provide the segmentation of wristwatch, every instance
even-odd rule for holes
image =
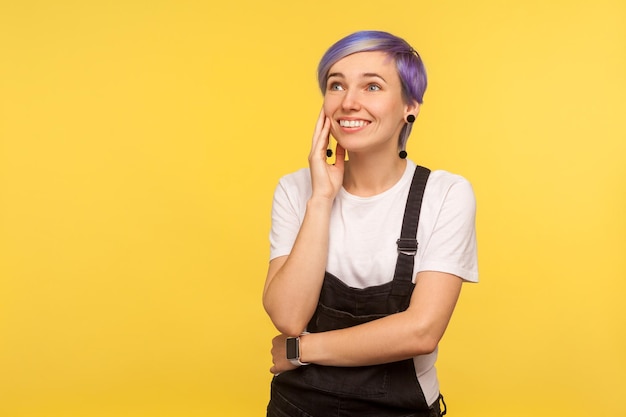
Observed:
[[[309,363],[301,362],[300,359],[300,337],[287,337],[286,342],[286,358],[294,365],[298,366],[309,365]],[[306,332],[301,335],[307,334]]]

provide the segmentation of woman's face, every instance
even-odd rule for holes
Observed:
[[[376,51],[352,54],[336,62],[329,70],[324,98],[324,112],[331,120],[331,133],[340,144],[351,153],[387,151],[397,152],[399,134],[405,122],[405,117],[410,113],[416,115],[419,107],[417,103],[409,105],[403,101],[400,79],[393,59],[383,52]]]

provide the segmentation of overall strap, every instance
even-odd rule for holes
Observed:
[[[414,260],[418,247],[418,243],[416,237],[423,196],[426,184],[430,173],[430,169],[417,165],[415,171],[409,192],[405,209],[400,238],[397,240],[398,250],[398,255],[391,293],[391,296],[398,296],[403,297],[411,294],[413,287],[412,279],[414,267]]]

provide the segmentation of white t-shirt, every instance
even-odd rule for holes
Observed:
[[[400,236],[405,206],[415,167],[413,161],[407,160],[407,167],[402,177],[394,186],[382,193],[371,197],[360,197],[349,194],[343,187],[336,197],[331,211],[328,264],[326,270],[351,287],[362,288],[383,284],[393,279],[397,257],[397,240]],[[475,233],[475,197],[470,183],[462,177],[441,170],[431,172],[424,193],[417,234],[418,248],[415,258],[414,276],[421,271],[438,271],[456,275],[466,281],[478,282],[476,238]],[[275,191],[272,212],[272,225],[270,235],[270,259],[290,254],[305,215],[307,202],[311,195],[310,169],[306,168],[281,178]],[[438,354],[436,349],[433,353],[414,357],[416,373],[428,404],[434,403],[439,394],[439,386],[434,365]]]

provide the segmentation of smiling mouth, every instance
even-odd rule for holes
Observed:
[[[341,127],[352,128],[359,128],[367,125],[370,123],[364,120],[339,120],[339,124]]]

